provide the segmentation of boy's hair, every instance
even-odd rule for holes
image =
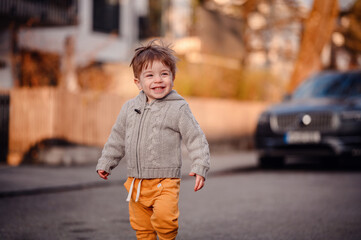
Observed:
[[[147,64],[152,64],[156,60],[162,62],[165,66],[169,67],[172,73],[173,77],[175,78],[177,57],[176,58],[175,53],[170,47],[170,45],[165,45],[163,41],[159,40],[159,44],[156,43],[157,39],[149,41],[146,46],[142,46],[135,49],[135,53],[131,62],[130,65],[133,69],[134,77],[139,78],[141,71],[149,65]]]

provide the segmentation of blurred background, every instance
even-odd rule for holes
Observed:
[[[138,94],[129,65],[135,48],[155,38],[171,44],[179,59],[174,89],[185,97],[210,144],[211,156],[211,169],[202,192],[193,193],[194,179],[188,176],[191,162],[184,150],[180,202],[180,231],[177,239],[238,240],[278,239],[359,240],[361,235],[361,193],[360,189],[361,129],[361,0],[0,0],[0,239],[135,239],[135,234],[129,225],[126,192],[122,185],[127,178],[125,161],[121,161],[107,182],[100,179],[95,171],[95,165],[123,103]],[[356,161],[339,163],[352,156]]]
[[[105,0],[1,0],[0,5],[0,37],[1,149],[0,162],[17,165],[26,160],[24,154],[34,161],[40,152],[31,150],[50,143],[66,144],[77,144],[101,147],[105,142],[118,112],[124,101],[137,95],[138,91],[133,82],[133,78],[129,63],[135,47],[153,38],[161,38],[172,45],[180,60],[174,88],[189,101],[192,109],[214,149],[224,143],[240,149],[253,148],[252,138],[259,113],[271,103],[281,101],[284,95],[291,92],[305,79],[316,72],[327,69],[344,70],[359,68],[361,64],[361,2],[357,0],[201,0],[137,0],[133,1]]]
[[[308,76],[323,69],[346,70],[360,67],[361,61],[361,44],[360,1],[349,1],[264,0],[233,1],[223,0],[206,1],[178,0],[156,1],[150,0],[125,1],[109,0],[78,0],[60,1],[30,0],[2,0],[0,6],[1,29],[0,36],[0,79],[2,119],[1,129],[2,149],[10,146],[10,152],[0,156],[4,162],[10,153],[9,163],[19,163],[22,154],[35,144],[46,138],[59,138],[82,144],[101,146],[105,141],[117,113],[123,102],[137,94],[137,89],[133,83],[129,63],[135,47],[153,38],[161,38],[172,45],[180,58],[175,89],[190,100],[201,125],[211,140],[234,139],[250,136],[253,123],[258,114],[267,103],[280,101],[285,94],[291,91]],[[199,114],[209,109],[206,114],[217,112],[217,105],[221,109],[231,105],[233,109],[249,112],[249,119],[243,122],[241,116],[232,118],[235,123],[229,122],[228,129],[221,128],[216,116]],[[242,144],[248,147],[253,143],[247,142]],[[9,105],[11,110],[7,116]],[[204,109],[205,104],[210,107]]]

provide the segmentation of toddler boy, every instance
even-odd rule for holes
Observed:
[[[127,170],[128,178],[124,185],[128,192],[130,222],[132,227],[136,232],[137,239],[166,239],[175,239],[178,232],[178,218],[179,214],[178,205],[181,171],[181,142],[182,140],[189,153],[192,163],[189,175],[195,177],[194,191],[200,190],[204,185],[205,178],[210,166],[210,157],[208,144],[205,136],[194,117],[186,101],[176,91],[172,90],[176,71],[176,58],[170,48],[162,43],[158,44],[153,40],[145,46],[137,48],[130,65],[133,69],[134,75],[134,81],[140,91],[138,96],[126,102],[123,106],[114,125],[100,157],[96,169],[101,178],[106,179],[122,158],[127,159]]]

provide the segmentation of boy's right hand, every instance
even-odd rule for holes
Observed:
[[[107,180],[107,178],[109,175],[110,174],[103,170],[98,170],[97,172],[100,177],[106,180]]]

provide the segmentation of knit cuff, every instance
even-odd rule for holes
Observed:
[[[191,172],[196,173],[196,174],[201,176],[205,178],[206,180],[208,170],[209,168],[202,165],[200,165],[194,164],[193,166],[192,164],[191,171]]]
[[[111,172],[111,167],[109,162],[107,163],[102,162],[98,162],[97,166],[96,167],[96,171],[101,170],[105,171],[105,172],[109,173],[110,176]]]

